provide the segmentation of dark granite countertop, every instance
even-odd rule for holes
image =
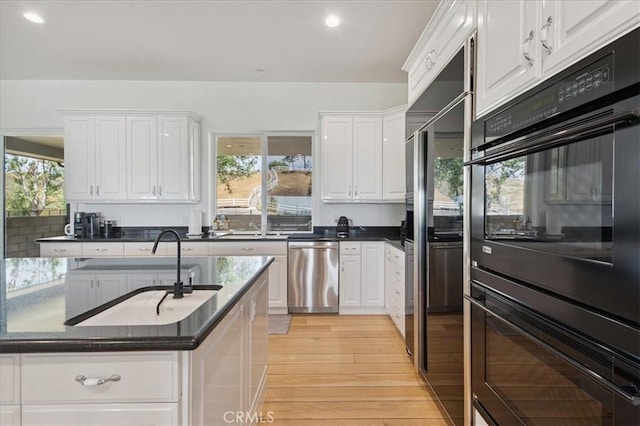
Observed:
[[[183,320],[165,325],[99,326],[65,326],[64,322],[71,318],[139,288],[164,279],[171,285],[176,275],[174,258],[116,258],[106,259],[40,258],[16,258],[3,260],[4,275],[0,287],[0,353],[116,351],[159,350],[194,350],[241,298],[273,260],[269,257],[230,256],[220,257],[182,258],[181,279],[186,283],[191,279],[193,284],[219,284],[224,287]]]

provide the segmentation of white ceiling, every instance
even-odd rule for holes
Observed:
[[[172,0],[68,0],[24,1],[0,0],[0,79],[162,80],[213,81],[311,82],[406,82],[406,73],[400,69],[438,4],[437,0],[354,0],[332,1],[297,0],[176,1]],[[40,13],[47,22],[43,25],[32,24],[21,16],[27,9]],[[335,28],[325,27],[324,20],[329,13],[338,15],[343,23]]]

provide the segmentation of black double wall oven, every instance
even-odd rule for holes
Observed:
[[[640,54],[640,30],[635,30],[473,124],[471,167],[471,294],[466,296],[471,303],[472,390],[475,407],[489,423],[501,424],[565,424],[640,425]]]

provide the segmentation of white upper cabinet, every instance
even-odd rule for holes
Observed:
[[[382,170],[383,180],[382,184],[383,196],[383,200],[390,201],[404,202],[406,185],[405,170],[405,116],[406,108],[384,115],[382,130],[383,134],[382,141]]]
[[[127,185],[127,193],[130,200],[153,200],[157,199],[158,193],[157,172],[158,174],[158,144],[157,117],[153,115],[148,116],[135,116],[127,117],[127,154],[128,158],[127,169],[128,180]]]
[[[65,121],[65,177],[66,199],[72,201],[80,200],[103,201],[122,199],[126,198],[126,136],[124,116],[66,116]]]
[[[478,22],[476,107],[479,114],[500,103],[512,93],[519,91],[529,86],[540,78],[541,68],[539,34],[537,30],[540,26],[540,11],[536,0],[502,1],[484,0],[478,3]]]
[[[352,157],[353,165],[353,180],[352,184],[353,200],[357,201],[376,200],[382,200],[382,117],[353,117],[353,153]]]
[[[449,1],[441,1],[433,16],[420,37],[402,68],[408,72],[408,101],[410,105],[420,96],[433,80],[454,56],[463,45],[466,39],[475,30],[475,1],[461,0],[453,0]]]
[[[478,23],[476,105],[476,118],[481,116],[609,43],[640,25],[640,4],[636,1],[596,0],[589,1],[523,0],[508,2],[497,0],[483,0],[478,3]]]
[[[322,195],[323,201],[341,201],[345,202],[374,201],[382,201],[382,118],[378,116],[326,115],[321,117],[321,145]]]
[[[108,201],[131,202],[147,201],[164,202],[179,202],[198,201],[200,197],[199,172],[200,127],[198,122],[190,113],[174,112],[164,114],[134,111],[103,112],[81,111],[64,111],[68,114],[65,118],[65,166],[66,198],[71,201]]]

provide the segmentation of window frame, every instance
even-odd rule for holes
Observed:
[[[262,173],[261,176],[261,185],[263,193],[267,193],[267,185],[268,173],[265,172],[268,166],[268,137],[289,136],[309,137],[311,142],[311,149],[312,159],[315,155],[315,132],[311,131],[274,131],[252,132],[215,132],[213,131],[209,133],[209,148],[210,152],[209,159],[210,164],[208,178],[209,203],[208,207],[209,217],[208,225],[210,227],[216,214],[217,202],[217,140],[221,137],[260,137],[260,161]],[[268,197],[264,196],[261,200],[260,236],[266,236],[268,225],[268,214],[267,207]],[[315,183],[312,183],[314,191],[312,192],[311,209],[311,229],[315,224]],[[305,233],[311,231],[287,231],[286,234]],[[315,182],[315,173],[312,172],[312,182]],[[246,233],[253,235],[253,232]]]

